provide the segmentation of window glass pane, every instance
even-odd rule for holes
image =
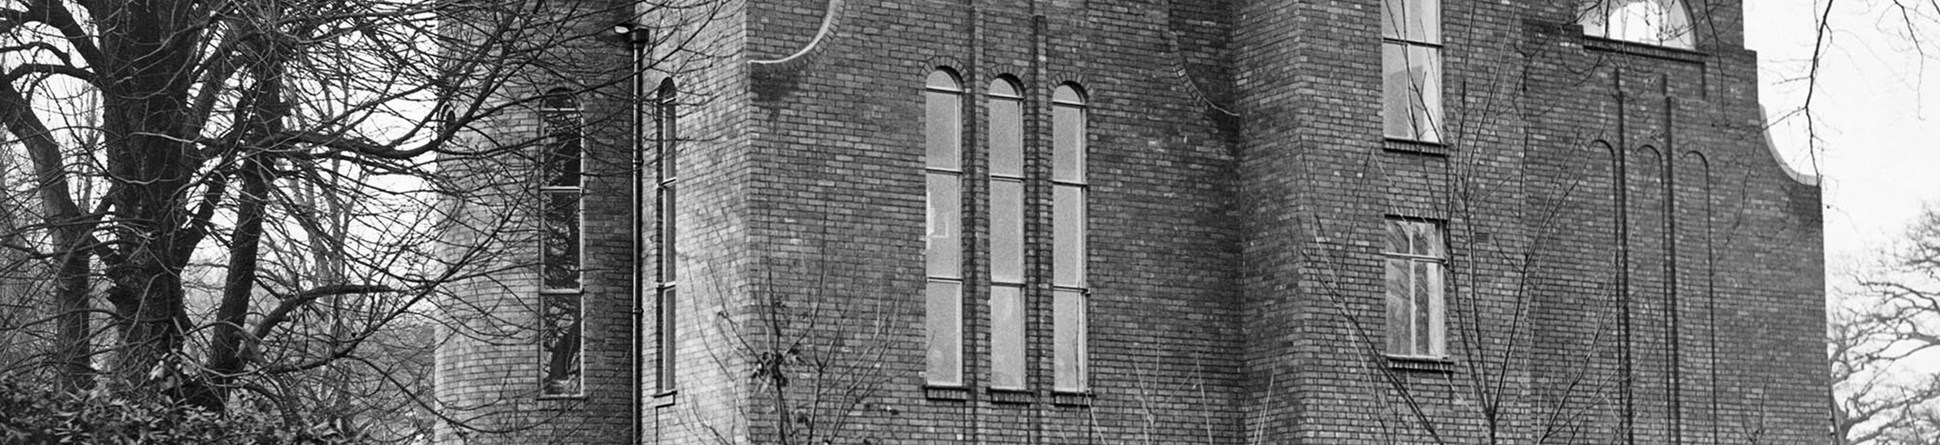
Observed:
[[[926,80],[926,87],[928,88],[952,91],[961,91],[960,84],[954,75],[944,70],[937,70],[930,73]]]
[[[1445,349],[1446,345],[1444,272],[1441,265],[1436,263],[1425,263],[1426,279],[1424,286],[1429,296],[1427,310],[1429,314],[1428,323],[1425,329],[1429,333],[1426,348],[1428,355],[1440,357],[1446,355]]]
[[[927,154],[927,166],[931,168],[956,171],[961,169],[961,138],[962,132],[960,96],[956,94],[936,92],[925,92],[926,104],[926,114],[925,127]]]
[[[1022,182],[1011,180],[991,180],[991,213],[990,244],[992,281],[1005,283],[1022,283],[1024,260],[1024,203]]]
[[[962,385],[962,350],[961,283],[931,280],[927,287],[926,306],[926,338],[928,349],[926,376],[927,383],[945,385]]]
[[[1086,288],[1086,240],[1087,232],[1086,227],[1085,190],[1080,186],[1058,185],[1054,187],[1053,212],[1053,258],[1054,286]]]
[[[661,181],[667,181],[677,178],[677,160],[678,140],[677,111],[672,97],[669,93],[662,96],[656,106],[656,130],[658,134],[659,166],[661,170]]]
[[[1005,98],[991,98],[989,105],[990,174],[1008,177],[1023,177],[1023,144],[1024,138],[1021,100]]]
[[[541,225],[541,276],[543,289],[579,289],[579,249],[580,245],[579,218],[579,193],[575,191],[542,191],[544,204]]]
[[[678,263],[679,259],[677,247],[675,187],[669,185],[661,188],[660,227],[660,250],[661,282],[674,282],[677,278]]]
[[[1071,84],[1061,85],[1053,91],[1053,102],[1059,104],[1082,106],[1086,104],[1086,100],[1076,87]]]
[[[1663,26],[1658,35],[1659,41],[1666,46],[1689,49],[1694,47],[1695,33],[1688,11],[1681,1],[1675,0],[1654,0],[1662,3],[1660,9],[1664,11]]]
[[[1077,106],[1055,105],[1053,111],[1053,181],[1080,183],[1085,181],[1086,122],[1085,109]]]
[[[1415,235],[1415,253],[1419,255],[1440,258],[1446,258],[1445,245],[1442,233],[1437,224],[1422,222],[1415,222],[1413,227]]]
[[[1654,1],[1632,1],[1608,0],[1615,2],[1609,12],[1608,25],[1609,38],[1635,42],[1650,43],[1658,43],[1658,31],[1666,25],[1662,21],[1665,15],[1662,7]]]
[[[1414,332],[1413,342],[1410,349],[1414,354],[1424,354],[1428,352],[1427,345],[1431,344],[1430,320],[1432,316],[1431,307],[1432,290],[1428,284],[1428,275],[1432,264],[1418,261],[1411,262],[1413,275],[1412,284],[1414,288],[1413,299],[1413,315],[1412,328]]]
[[[1578,23],[1582,26],[1584,34],[1592,36],[1604,37],[1608,35],[1606,19],[1608,14],[1607,5],[1608,0],[1581,0],[1578,15]]]
[[[1403,221],[1390,219],[1385,222],[1386,233],[1383,253],[1406,253],[1411,252],[1408,233],[1407,223]]]
[[[1412,319],[1409,296],[1411,292],[1406,260],[1391,258],[1385,260],[1386,276],[1386,295],[1388,316],[1386,325],[1387,351],[1392,354],[1407,355],[1411,352]]]
[[[571,89],[565,88],[554,88],[547,91],[541,99],[540,104],[541,109],[555,110],[570,109],[578,108],[577,101],[573,94]]]
[[[542,395],[578,395],[581,391],[582,361],[580,296],[576,294],[542,294],[541,335],[542,358],[541,371]]]
[[[571,127],[571,119],[563,116],[554,120],[551,131],[546,142],[546,153],[544,158],[546,176],[545,185],[555,187],[579,187],[581,179],[581,140],[576,128]]]
[[[1383,106],[1381,112],[1384,123],[1384,133],[1385,137],[1409,139],[1414,135],[1411,120],[1410,106],[1415,89],[1408,71],[1408,66],[1406,46],[1398,43],[1384,43],[1382,47],[1383,73]]]
[[[926,252],[928,277],[961,278],[962,252],[960,179],[956,174],[944,173],[928,173],[928,180]]]
[[[1083,391],[1086,387],[1086,299],[1083,291],[1065,289],[1055,291],[1053,300],[1054,332],[1055,389],[1063,391]]]
[[[1381,26],[1380,31],[1383,39],[1401,39],[1403,35],[1399,24],[1403,22],[1402,15],[1406,12],[1402,4],[1406,0],[1382,0],[1380,13],[1381,17]]]
[[[1382,21],[1382,34],[1383,38],[1406,40],[1414,42],[1437,44],[1441,43],[1439,0],[1383,0]]]
[[[1016,85],[1006,78],[1000,78],[990,82],[989,95],[1015,99],[1020,99],[1021,95]]]
[[[1434,48],[1391,43],[1383,44],[1383,107],[1384,135],[1388,137],[1434,142],[1440,141],[1437,127],[1441,121],[1441,66],[1438,50]]]
[[[992,287],[990,304],[992,325],[991,385],[998,388],[1019,389],[1024,388],[1025,358],[1025,341],[1022,291],[1020,287],[998,285]]]
[[[1439,49],[1430,47],[1410,46],[1408,59],[1410,64],[1408,69],[1414,83],[1419,86],[1419,93],[1411,96],[1415,99],[1413,124],[1417,140],[1428,142],[1440,142],[1439,128],[1443,125],[1442,100],[1442,63]]]
[[[677,346],[677,297],[676,288],[664,287],[659,290],[657,305],[659,319],[658,323],[657,350],[658,388],[664,391],[674,389],[676,380]]]
[[[1585,0],[1581,2],[1578,21],[1586,35],[1596,36],[1641,43],[1690,49],[1694,46],[1694,34],[1688,11],[1682,2],[1677,0]]]

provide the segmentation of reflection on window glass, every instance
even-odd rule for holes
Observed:
[[[579,294],[542,294],[543,311],[540,341],[543,349],[542,358],[542,390],[544,395],[576,395],[581,393],[582,367],[582,347],[581,343],[582,327],[581,299]]]
[[[1427,44],[1441,44],[1440,4],[1439,0],[1383,0],[1382,27],[1382,34],[1385,39],[1403,40]]]
[[[1586,35],[1646,44],[1685,49],[1694,48],[1695,35],[1688,11],[1680,0],[1581,0],[1578,21]]]
[[[574,290],[580,288],[580,242],[579,219],[580,195],[575,191],[549,191],[543,192],[542,245],[542,282],[545,290]]]
[[[582,150],[582,117],[576,100],[567,89],[554,89],[540,99],[540,141],[538,193],[539,281],[538,340],[541,360],[539,366],[541,396],[576,396],[582,393],[582,359],[580,289],[582,285],[581,224],[583,155]]]
[[[1441,142],[1442,114],[1441,66],[1442,62],[1439,0],[1383,0],[1383,25],[1382,65],[1383,91],[1382,106],[1383,132],[1385,137],[1426,142]]]
[[[1416,220],[1390,219],[1386,221],[1386,234],[1384,246],[1387,306],[1387,352],[1396,356],[1440,358],[1445,356],[1445,317],[1444,310],[1446,248],[1440,224]]]
[[[1440,52],[1433,48],[1390,43],[1383,45],[1384,94],[1383,103],[1384,133],[1387,137],[1439,143],[1438,124],[1441,120],[1441,69]]]

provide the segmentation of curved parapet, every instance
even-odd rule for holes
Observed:
[[[1771,126],[1767,116],[1765,107],[1760,103],[1759,108],[1760,122],[1764,129],[1761,133],[1764,144],[1772,158],[1790,178],[1802,184],[1812,186],[1819,186],[1821,178],[1817,175],[1800,171],[1793,167],[1778,150],[1771,135]]]
[[[845,3],[845,0],[829,0],[817,32],[809,42],[796,51],[779,59],[751,60],[749,64],[755,76],[765,76],[794,71],[799,69],[813,60],[813,55],[818,51],[825,41],[831,38],[837,23],[837,19]]]

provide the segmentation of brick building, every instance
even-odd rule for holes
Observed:
[[[533,136],[531,181],[505,181],[494,190],[535,205],[527,217],[501,226],[532,233],[503,242],[507,273],[454,287],[451,307],[465,322],[438,352],[441,443],[913,443],[1197,444],[1578,443],[1616,444],[1824,443],[1828,430],[1820,192],[1813,179],[1787,169],[1763,139],[1754,53],[1743,48],[1742,8],[1736,0],[1473,1],[1469,0],[906,0],[758,0],[636,14],[632,3],[586,0],[585,28],[633,25],[621,44],[571,49],[571,65],[607,75],[535,82],[531,112],[486,133]],[[463,245],[488,224],[470,220],[451,237]]]

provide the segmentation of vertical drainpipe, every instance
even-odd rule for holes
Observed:
[[[628,74],[630,93],[627,97],[631,115],[631,152],[632,233],[630,283],[632,289],[630,370],[631,376],[629,406],[631,411],[629,444],[643,445],[644,400],[645,394],[643,364],[643,306],[645,301],[641,260],[645,245],[641,235],[645,220],[641,203],[645,200],[641,193],[644,184],[645,112],[643,107],[646,39],[637,38],[633,33],[648,32],[637,26],[624,36],[631,59],[631,70]]]

